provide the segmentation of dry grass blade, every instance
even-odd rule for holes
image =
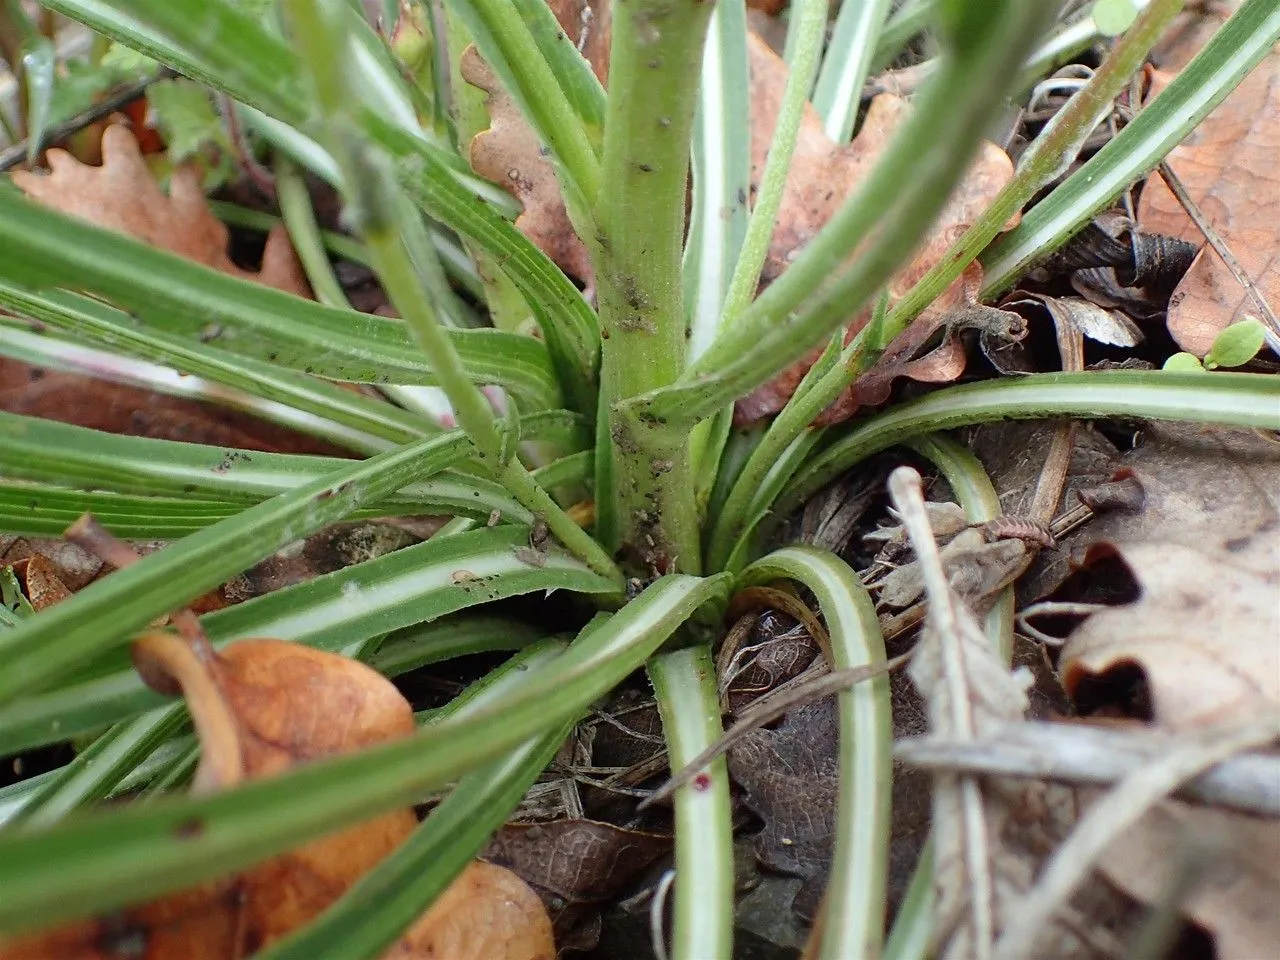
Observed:
[[[895,757],[908,764],[927,769],[974,773],[992,776],[1043,779],[1078,785],[1113,785],[1135,769],[1167,753],[1178,741],[1166,733],[1136,729],[1099,727],[1080,723],[1016,723],[971,741],[933,737],[903,738],[895,743]],[[1255,753],[1232,758],[1184,785],[1177,794],[1180,799],[1257,816],[1280,818],[1280,755]]]
[[[1268,745],[1280,735],[1280,724],[1275,721],[1207,732],[1201,737],[1188,738],[1187,743],[1128,775],[1116,788],[1091,807],[1069,838],[1047,863],[1036,885],[1010,913],[1011,921],[995,948],[995,960],[1022,960],[1033,955],[1037,937],[1091,869],[1107,845],[1137,823],[1152,808],[1182,784],[1223,761],[1242,752]]]
[[[911,678],[928,703],[931,729],[961,740],[971,740],[995,724],[1020,719],[1026,704],[1025,689],[1009,673],[991,649],[979,625],[947,579],[928,519],[919,474],[906,467],[895,470],[889,480],[891,497],[916,553],[929,603],[929,613],[922,642],[911,670]],[[992,848],[1000,810],[986,810],[979,780],[969,775],[939,774],[934,784],[934,826],[937,839],[938,931],[948,940],[941,956],[990,957],[994,943],[996,919],[996,889],[992,861]],[[967,918],[951,933],[945,919],[958,918],[967,904]]]
[[[640,803],[639,810],[669,799],[678,788],[688,783],[711,761],[729,751],[749,733],[783,716],[789,711],[843,690],[856,684],[888,673],[906,663],[912,657],[912,651],[885,662],[830,672],[810,681],[762,698],[742,713],[741,719],[715,743],[693,759],[680,771]]]

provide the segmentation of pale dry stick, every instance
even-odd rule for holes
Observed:
[[[884,662],[828,672],[807,683],[785,690],[780,689],[755,702],[743,712],[739,720],[717,741],[694,758],[638,806],[641,810],[668,799],[678,788],[688,783],[710,762],[734,747],[750,732],[781,717],[788,711],[841,691],[856,684],[888,673],[908,662],[912,655],[912,651]]]
[[[1207,731],[1200,739],[1169,752],[1125,777],[1114,789],[1093,805],[1044,867],[1035,887],[1008,910],[1010,922],[996,945],[994,960],[1025,960],[1033,956],[1037,938],[1049,924],[1056,910],[1070,898],[1107,846],[1126,831],[1132,829],[1146,813],[1178,787],[1238,753],[1268,745],[1280,735],[1280,724],[1274,721],[1223,730]]]
[[[894,746],[895,757],[907,764],[928,770],[1045,780],[1085,786],[1111,786],[1142,765],[1165,754],[1178,743],[1176,737],[1152,731],[1122,729],[1078,723],[1027,723],[1012,724],[983,734],[977,740],[967,741],[933,735],[899,739]],[[1257,816],[1280,818],[1280,756],[1264,753],[1253,753],[1230,758],[1210,771],[1186,783],[1175,795],[1180,800]]]
[[[66,539],[118,570],[126,568],[141,559],[136,549],[110,532],[91,513],[85,513],[63,533]],[[214,650],[196,616],[189,608],[181,608],[169,618],[200,661],[207,663],[214,657]]]
[[[1176,173],[1167,161],[1161,163],[1158,168],[1162,179],[1199,230],[1261,312],[1267,328],[1268,340],[1273,348],[1280,352],[1280,320],[1265,297],[1237,259],[1225,241],[1205,216],[1199,206],[1190,196]]]
[[[1077,425],[1075,419],[1067,419],[1058,422],[1054,430],[1028,513],[1031,518],[1047,525],[1053,520],[1067,480],[1076,436]],[[1083,334],[1075,324],[1066,318],[1060,318],[1055,312],[1054,319],[1057,342],[1063,372],[1078,372],[1084,370],[1084,349]]]
[[[649,929],[652,947],[656,960],[668,960],[669,956],[664,929],[664,917],[666,901],[676,878],[675,869],[667,869],[659,880],[649,910]]]
[[[927,517],[920,474],[908,467],[898,467],[889,477],[889,487],[892,500],[914,549],[930,603],[929,622],[938,642],[948,694],[949,728],[960,739],[971,739],[977,734],[968,691],[972,687],[967,679],[960,639],[965,613],[957,609],[955,594],[946,578],[937,545]],[[972,885],[969,897],[972,944],[975,960],[984,960],[991,955],[994,932],[994,884],[988,852],[989,846],[980,786],[976,778],[963,775],[957,778],[964,834],[963,846],[968,874]]]
[[[1065,638],[1055,637],[1045,633],[1032,625],[1030,619],[1037,616],[1088,616],[1109,608],[1108,604],[1072,602],[1044,601],[1025,608],[1015,617],[1015,623],[1018,628],[1033,639],[1045,645],[1055,647],[1060,646],[1065,642]]]

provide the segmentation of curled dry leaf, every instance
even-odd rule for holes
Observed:
[[[1280,546],[1280,446],[1254,432],[1152,426],[1147,443],[1127,459],[1145,491],[1141,512],[1109,514],[1096,523],[1104,539],[1085,552],[1082,576],[1100,575],[1102,590],[1113,590],[1117,564],[1137,588],[1136,600],[1092,614],[1070,634],[1059,663],[1066,685],[1082,709],[1127,710],[1136,700],[1140,717],[1175,733],[1251,723],[1280,714]],[[1155,904],[1163,903],[1173,878],[1192,872],[1194,881],[1179,908],[1213,936],[1219,960],[1244,960],[1269,954],[1280,939],[1280,917],[1273,907],[1280,884],[1280,823],[1168,802],[1154,809],[1106,848],[1099,865],[1110,880],[1134,896]],[[1135,670],[1146,693],[1133,698]]]
[[[289,642],[270,639],[243,640],[217,652],[193,648],[170,634],[150,633],[135,643],[134,660],[145,680],[162,692],[185,694],[203,749],[194,789],[207,792],[227,788],[242,780],[279,774],[297,764],[358,749],[410,734],[414,729],[412,708],[389,681],[361,663]],[[2,960],[100,960],[125,955],[146,960],[225,960],[245,957],[319,915],[354,882],[413,832],[417,818],[406,808],[321,838],[236,875],[143,905],[0,946]],[[447,893],[448,915],[430,910],[388,956],[408,958],[438,956],[535,960],[552,957],[549,920],[529,908],[535,895],[512,888],[521,882],[474,871],[463,874],[461,891]],[[463,934],[473,937],[480,952],[465,952]],[[433,942],[454,945],[443,953],[430,953]],[[192,822],[188,831],[198,835],[202,825]],[[492,897],[484,903],[471,902],[474,896]]]
[[[473,138],[470,148],[470,163],[477,173],[502,185],[522,202],[524,209],[516,221],[516,227],[568,274],[589,283],[593,275],[586,249],[575,233],[567,213],[553,166],[544,154],[537,136],[521,115],[519,108],[472,45],[461,55],[460,72],[467,82],[485,91],[490,127]]]
[[[1280,610],[1276,600],[1280,584],[1280,446],[1251,431],[1152,426],[1146,443],[1121,463],[1143,484],[1145,504],[1139,513],[1113,513],[1095,522],[1092,534],[1100,539],[1075,559],[1083,568],[1064,588],[1092,600],[1090,581],[1114,598],[1116,572],[1138,586],[1135,602],[1109,607],[1089,617],[1070,634],[1059,664],[1069,691],[1083,707],[1123,707],[1122,703],[1098,699],[1106,691],[1128,686],[1117,682],[1136,667],[1144,677],[1153,720],[1174,731],[1212,723],[1245,722],[1280,709]]]
[[[910,112],[906,99],[883,93],[873,100],[857,136],[848,144],[835,144],[826,137],[815,109],[806,106],[778,218],[762,274],[762,282],[772,282],[827,223],[879,159],[894,132]],[[914,355],[957,309],[976,307],[976,293],[981,284],[980,268],[972,266],[910,328],[888,346],[879,364],[865,375],[865,385],[855,385],[827,412],[826,421],[846,420],[860,405],[883,402],[894,379],[904,375],[927,382],[950,382],[964,370],[964,353],[949,335],[938,350],[918,359]],[[890,297],[898,298],[939,261],[946,249],[969,226],[1013,175],[1013,164],[1001,148],[984,141],[973,164],[911,262],[889,284]],[[754,192],[761,181],[787,78],[787,65],[754,34],[749,36],[750,99],[752,112],[751,178]],[[816,351],[737,404],[736,421],[750,423],[781,410],[821,351]],[[846,338],[851,339],[869,321],[869,310],[851,319]]]
[[[34,200],[59,211],[124,234],[228,274],[305,297],[310,295],[300,263],[282,226],[276,226],[268,236],[261,271],[246,271],[232,263],[227,253],[228,231],[209,209],[195,168],[179,167],[172,173],[168,197],[159,187],[141,155],[136,139],[125,126],[107,126],[102,139],[103,165],[96,167],[82,164],[64,150],[50,149],[47,156],[51,171],[47,176],[21,170],[13,173],[14,183]]]
[[[1280,142],[1280,54],[1271,53],[1167,158],[1186,191],[1274,310],[1280,306],[1280,270],[1274,253],[1280,242],[1280,164],[1276,163]],[[1206,243],[1173,294],[1166,324],[1181,349],[1204,357],[1219,332],[1248,315],[1260,316],[1260,308],[1216,252]],[[1203,243],[1204,237],[1159,175],[1153,173],[1142,191],[1137,218],[1142,229]],[[1173,75],[1156,72],[1150,96],[1167,86]]]

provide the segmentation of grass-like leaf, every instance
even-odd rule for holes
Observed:
[[[202,798],[160,799],[147,806],[119,808],[64,822],[47,831],[0,834],[0,931],[11,933],[120,907],[254,863],[312,837],[412,803],[422,793],[470,771],[576,715],[643,663],[679,625],[706,603],[724,604],[727,579],[668,576],[657,581],[602,626],[587,630],[550,668],[530,677],[510,697],[471,716],[443,720],[408,738],[351,755],[305,765],[281,776],[248,783],[230,791]]]

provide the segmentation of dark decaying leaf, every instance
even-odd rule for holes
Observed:
[[[826,698],[791,711],[777,728],[752,731],[727,755],[731,778],[746,792],[745,802],[765,823],[755,842],[755,852],[761,864],[773,870],[803,878],[804,883],[791,905],[796,913],[810,923],[816,915],[830,867],[835,829],[835,806],[838,772],[838,720],[834,698]]]
[[[199,401],[160,394],[130,386],[68,372],[41,369],[16,360],[0,357],[0,410],[38,417],[117,434],[276,452],[350,456],[348,452],[320,440],[257,419],[250,414]]]
[[[671,836],[622,828],[606,823],[582,819],[566,819],[544,824],[509,824],[497,832],[481,856],[486,860],[507,867],[538,892],[551,915],[560,949],[591,949],[599,939],[602,910],[643,875],[647,869],[671,850]]]

